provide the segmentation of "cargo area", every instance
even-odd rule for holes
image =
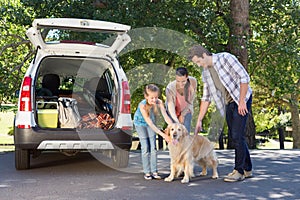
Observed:
[[[119,99],[116,98],[118,91],[118,82],[116,81],[114,69],[109,61],[102,59],[62,57],[47,57],[42,61],[38,70],[38,75],[35,80],[35,99],[36,121],[39,127],[48,129],[55,128],[76,128],[80,129],[95,128],[99,128],[108,130],[114,127],[115,120],[114,115],[117,111],[117,107]]]

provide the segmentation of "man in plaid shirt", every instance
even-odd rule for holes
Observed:
[[[190,49],[189,59],[193,61],[198,66],[203,67],[202,78],[204,84],[203,89],[203,95],[201,100],[200,111],[198,117],[197,124],[195,128],[195,134],[202,130],[202,122],[212,99],[215,103],[222,116],[226,115],[226,121],[228,125],[228,130],[231,135],[233,144],[235,149],[235,164],[233,172],[229,173],[223,180],[229,182],[241,181],[252,176],[252,164],[249,152],[245,138],[246,124],[248,115],[252,102],[252,91],[249,85],[250,78],[245,69],[235,56],[229,53],[221,53],[213,54],[199,44]]]

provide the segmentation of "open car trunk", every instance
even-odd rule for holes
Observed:
[[[86,58],[55,56],[51,56],[43,59],[38,69],[38,75],[35,81],[35,99],[36,121],[39,127],[44,128],[77,128],[81,129],[86,128],[100,128],[108,130],[114,127],[115,119],[119,103],[118,95],[114,95],[118,92],[119,87],[114,68],[109,60],[97,58]],[[67,120],[68,125],[65,125]]]

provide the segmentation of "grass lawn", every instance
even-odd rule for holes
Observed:
[[[5,112],[0,112],[0,144],[13,144],[13,136],[8,135],[9,132],[12,128],[13,127],[14,113],[13,111],[3,111]]]
[[[280,147],[280,145],[277,139],[268,139],[268,141],[264,143],[257,146],[259,150],[260,149],[279,149]],[[284,144],[284,149],[292,149],[293,145],[293,142],[291,141],[285,141]]]
[[[15,112],[10,111],[6,111],[4,112],[0,112],[0,125],[1,129],[0,130],[0,134],[7,134],[12,127],[13,127],[14,113]]]

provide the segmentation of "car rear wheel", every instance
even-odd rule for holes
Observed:
[[[16,148],[15,151],[15,168],[18,170],[22,170],[31,168],[30,167],[30,154],[29,150],[27,150]]]

